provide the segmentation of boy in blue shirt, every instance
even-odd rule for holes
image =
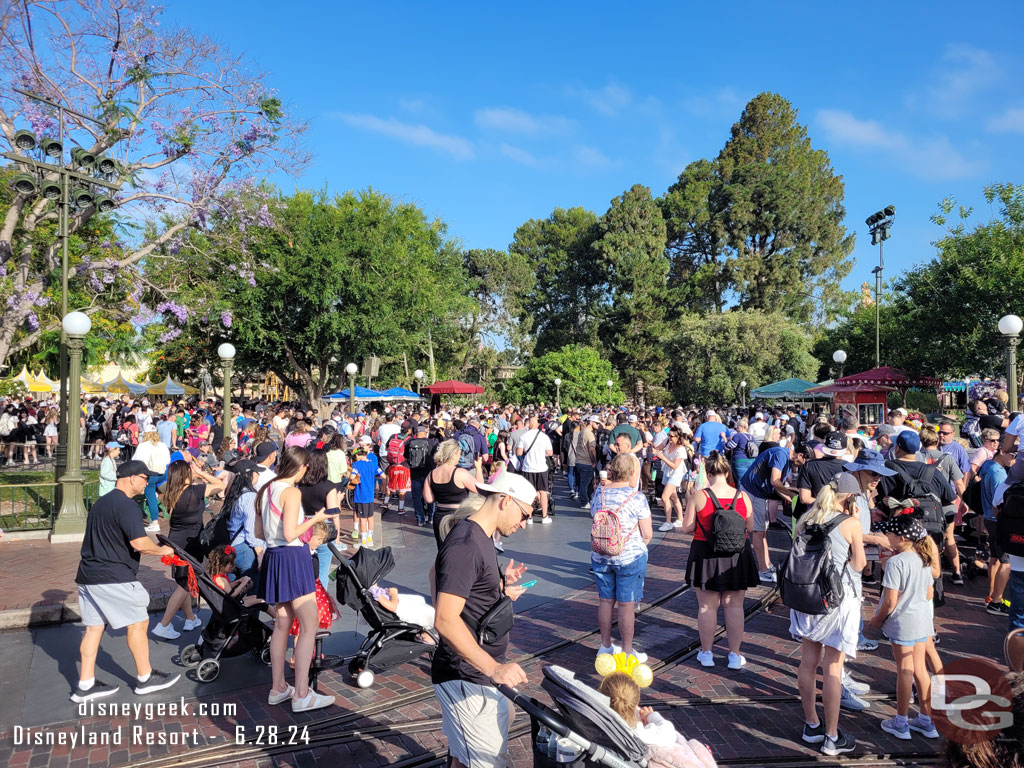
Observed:
[[[372,547],[373,545],[375,487],[377,478],[382,474],[376,461],[376,457],[369,453],[365,447],[359,447],[353,454],[353,462],[349,477],[357,483],[353,493],[353,502],[355,507],[356,521],[356,531],[360,531],[360,541],[362,545]]]
[[[1008,471],[1015,463],[1016,455],[1012,452],[1004,452],[1000,451],[982,465],[979,474],[981,485],[981,498],[985,528],[988,533],[989,549],[989,594],[986,600],[986,611],[994,615],[1005,616],[1009,615],[1009,609],[1003,602],[1003,595],[1009,579],[1009,556],[1000,548],[996,532],[998,511],[994,502],[996,491],[1007,479]]]

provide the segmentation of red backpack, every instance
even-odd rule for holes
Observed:
[[[387,442],[387,460],[390,465],[397,465],[404,462],[405,446],[408,441],[396,434]]]

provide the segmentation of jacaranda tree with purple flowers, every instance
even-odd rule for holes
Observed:
[[[207,258],[229,258],[234,267],[254,275],[247,242],[248,229],[272,225],[272,213],[255,180],[273,169],[300,170],[308,158],[297,142],[306,126],[289,118],[263,73],[194,29],[160,27],[160,9],[141,0],[27,0],[0,5],[0,131],[13,153],[15,130],[28,127],[39,137],[56,135],[56,110],[13,91],[17,87],[101,120],[101,126],[68,116],[64,155],[74,143],[117,161],[121,187],[113,214],[99,215],[94,205],[74,209],[70,218],[73,308],[132,317],[134,321],[172,316],[181,325],[194,305],[172,293],[182,283],[152,284],[143,279],[141,265],[182,258],[184,249],[204,248]],[[60,325],[60,244],[55,235],[56,207],[43,197],[7,194],[0,203],[0,365]],[[105,218],[115,224],[116,234],[104,244],[89,241],[90,222]],[[229,328],[231,316],[219,315],[216,321]],[[213,220],[234,225],[212,227]]]

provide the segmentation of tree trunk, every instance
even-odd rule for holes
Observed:
[[[428,340],[428,348],[429,364],[431,383],[436,383],[437,379],[436,378],[434,352],[432,342],[432,337],[431,330],[428,326],[427,332]]]

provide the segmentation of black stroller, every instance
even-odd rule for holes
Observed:
[[[572,671],[554,665],[544,667],[542,686],[558,707],[559,714],[532,697],[527,697],[510,687],[499,684],[498,689],[530,716],[533,765],[537,768],[592,768],[597,765],[612,768],[646,768],[648,761],[647,747],[609,706],[606,697],[576,680]]]
[[[244,606],[240,598],[230,596],[219,587],[205,571],[200,563],[181,548],[161,535],[156,535],[160,544],[172,547],[176,556],[190,565],[196,576],[199,593],[211,608],[213,615],[202,631],[200,640],[197,644],[185,646],[180,653],[180,662],[189,667],[196,667],[196,677],[201,682],[211,682],[219,676],[221,658],[238,656],[248,652],[265,664],[270,665],[270,637],[273,629],[260,619],[260,612],[270,613],[267,604]]]
[[[370,629],[357,654],[349,663],[349,671],[360,688],[367,688],[373,685],[374,675],[371,667],[379,671],[390,669],[428,652],[432,656],[439,637],[434,629],[402,621],[397,615],[381,606],[370,593],[369,588],[394,568],[394,559],[390,546],[379,549],[360,548],[349,561],[331,542],[328,546],[340,565],[337,571],[337,597],[340,602],[357,611],[369,623]],[[434,644],[425,643],[418,637],[425,632],[434,639]]]

